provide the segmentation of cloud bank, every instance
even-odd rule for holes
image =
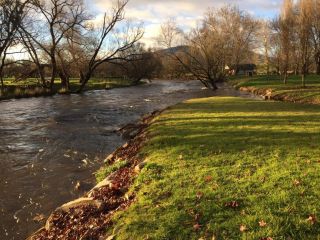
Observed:
[[[156,36],[158,35],[161,23],[165,22],[168,18],[174,18],[182,29],[188,29],[196,25],[205,11],[209,8],[218,8],[228,4],[240,6],[240,9],[248,11],[251,14],[260,18],[271,18],[279,11],[282,0],[223,0],[159,0],[131,0],[126,9],[126,17],[135,19],[144,22],[145,28],[145,35],[143,41],[150,46],[154,45]],[[87,0],[92,4],[94,9],[98,12],[104,12],[111,8],[112,1],[108,0]]]

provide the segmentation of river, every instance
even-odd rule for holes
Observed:
[[[127,88],[98,91],[92,91],[79,95],[56,95],[52,97],[45,97],[4,101],[0,102],[0,231],[0,240],[23,239],[44,224],[38,223],[33,218],[42,215],[46,216],[61,204],[80,196],[95,184],[94,172],[101,166],[106,156],[126,141],[115,131],[120,127],[126,124],[137,121],[141,116],[191,98],[207,97],[214,95],[227,95],[238,96],[243,94],[229,88],[224,87],[215,93],[209,90],[203,90],[199,81],[166,81],[162,80],[143,85]],[[76,188],[77,183],[80,183],[80,188]]]

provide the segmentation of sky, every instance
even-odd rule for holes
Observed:
[[[129,0],[129,3],[126,7],[126,17],[143,23],[145,33],[142,40],[146,45],[148,47],[157,47],[157,43],[156,39],[159,34],[161,24],[165,22],[169,19],[175,19],[175,20],[180,28],[186,31],[196,26],[198,22],[202,19],[203,14],[210,8],[219,8],[228,5],[237,5],[241,10],[245,10],[253,16],[258,18],[271,19],[279,13],[283,0]],[[90,13],[94,13],[97,17],[98,21],[102,20],[104,13],[110,11],[115,0],[84,0],[89,8]],[[14,58],[25,59],[27,55],[25,54],[16,54]],[[15,48],[11,51],[15,52],[20,50],[20,46]]]
[[[170,18],[175,19],[180,28],[187,30],[195,26],[205,11],[209,8],[218,8],[229,4],[238,6],[243,10],[247,11],[254,16],[258,18],[264,18],[269,19],[274,17],[279,11],[281,7],[282,0],[203,0],[130,0],[126,10],[126,17],[144,22],[145,32],[143,40],[148,46],[153,46],[156,44],[155,39],[158,35],[161,24]],[[108,10],[112,4],[112,0],[88,0],[93,9],[99,14]]]

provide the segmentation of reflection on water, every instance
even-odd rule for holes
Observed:
[[[124,143],[122,138],[114,131],[121,126],[137,120],[143,115],[190,98],[212,96],[212,92],[208,90],[202,90],[202,85],[196,81],[189,82],[175,81],[156,81],[151,84],[107,91],[94,91],[79,95],[63,96],[59,95],[47,98],[35,98],[0,102],[0,239],[22,239],[42,225],[35,222],[34,218],[40,215],[47,215],[58,206],[65,202],[81,195],[93,186],[95,181],[92,174],[101,166],[104,158],[118,146]],[[229,89],[222,89],[214,95],[237,95],[236,91]],[[80,181],[80,189],[76,190],[75,185]]]

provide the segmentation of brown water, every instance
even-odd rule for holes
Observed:
[[[154,81],[153,83],[129,88],[115,89],[108,91],[93,91],[80,95],[63,96],[59,95],[47,98],[33,98],[0,102],[0,240],[23,239],[43,225],[32,220],[38,214],[43,214],[47,217],[49,213],[61,204],[80,196],[94,185],[95,181],[93,174],[103,163],[104,158],[125,141],[114,130],[128,123],[137,121],[141,116],[191,98],[212,96],[213,92],[206,90],[202,90],[202,85],[197,81],[186,82],[180,81]],[[234,90],[224,87],[213,95],[230,95],[235,96],[244,95]],[[81,183],[80,190],[74,189],[77,182]]]

